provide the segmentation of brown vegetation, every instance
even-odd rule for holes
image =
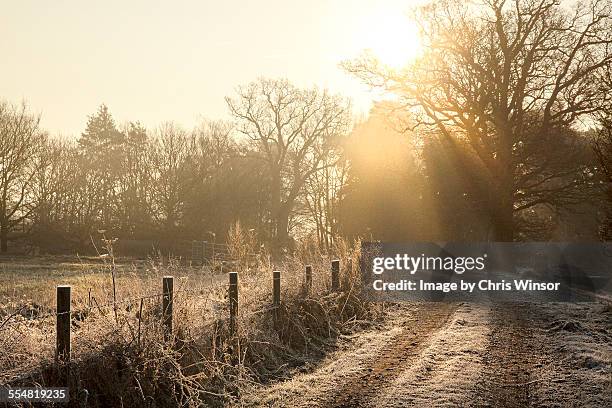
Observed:
[[[106,284],[91,288],[89,279],[73,289],[75,296],[72,324],[73,350],[70,381],[74,406],[87,399],[89,406],[178,406],[221,405],[239,397],[242,387],[254,382],[263,382],[283,377],[291,367],[298,367],[323,356],[333,345],[337,335],[359,329],[378,314],[360,295],[359,273],[343,274],[342,292],[330,293],[329,257],[302,247],[297,254],[276,267],[282,271],[282,301],[278,311],[271,307],[271,266],[263,263],[240,273],[239,311],[237,337],[230,338],[227,323],[228,313],[226,276],[203,276],[201,271],[184,276],[185,268],[178,265],[159,266],[153,262],[147,275],[132,274],[131,279],[118,279],[117,318],[114,313],[109,263],[100,273],[105,273]],[[5,352],[0,362],[1,382],[5,384],[26,384],[59,385],[60,379],[57,366],[53,365],[54,347],[54,318],[51,305],[39,305],[21,296],[8,304],[2,312],[0,342]],[[162,341],[160,283],[158,277],[162,274],[175,275],[174,332],[170,342]],[[313,260],[313,288],[309,296],[303,292],[304,262]],[[356,257],[357,253],[343,245],[337,245],[334,252],[345,261]],[[275,313],[279,322],[274,324]]]

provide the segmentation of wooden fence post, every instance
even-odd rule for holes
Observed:
[[[281,284],[281,271],[273,271],[273,297],[274,315],[274,319],[275,327],[278,328],[279,316],[280,296],[281,296],[280,292]]]
[[[168,341],[172,338],[173,324],[173,276],[164,276],[163,278],[162,315],[163,329],[164,341]]]
[[[70,339],[71,303],[71,286],[63,285],[57,286],[56,299],[57,322],[56,323],[56,355],[57,359],[65,363],[70,361],[71,344]]]
[[[306,295],[310,294],[312,287],[312,266],[310,265],[306,265],[305,270],[305,291]]]
[[[238,272],[229,272],[229,291],[228,295],[229,299],[229,308],[230,316],[229,325],[230,337],[234,337],[236,334],[237,325],[238,301]]]
[[[339,279],[340,265],[340,261],[336,259],[337,260],[332,260],[331,265],[331,288],[332,292],[335,292],[339,290]]]
[[[63,285],[59,285],[56,289],[56,362],[60,365],[59,370],[60,377],[62,380],[62,386],[68,386],[70,374],[71,335],[70,331],[71,321],[71,286]]]

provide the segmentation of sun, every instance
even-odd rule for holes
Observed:
[[[417,27],[402,13],[379,13],[371,16],[361,29],[360,34],[357,39],[362,49],[370,52],[383,64],[393,69],[400,69],[417,57],[421,49],[419,36]]]

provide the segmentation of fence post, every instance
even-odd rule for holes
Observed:
[[[281,271],[273,271],[273,297],[274,315],[274,319],[275,327],[278,328],[279,318],[280,295],[281,281]]]
[[[71,286],[63,285],[59,285],[56,289],[56,361],[60,364],[61,376],[66,387],[68,385],[70,356],[71,352],[71,338],[70,334],[71,316]]]
[[[337,260],[332,260],[331,265],[331,288],[332,292],[335,292],[339,290],[339,279],[340,265],[340,261],[336,259]]]
[[[238,272],[229,272],[229,306],[230,318],[229,323],[230,337],[234,337],[236,334],[237,325],[236,323],[237,319],[238,305]]]
[[[310,294],[312,287],[312,266],[310,265],[306,265],[305,270],[305,291],[306,295]]]
[[[71,346],[70,342],[71,298],[71,286],[63,285],[59,285],[57,288],[57,296],[56,300],[57,304],[57,331],[56,354],[59,359],[69,363],[70,357],[70,352]]]
[[[173,323],[172,319],[173,315],[173,276],[163,276],[162,316],[163,328],[164,341],[168,341],[172,338]]]

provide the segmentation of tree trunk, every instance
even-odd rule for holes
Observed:
[[[0,226],[0,252],[5,254],[8,250],[8,227],[7,225],[4,225]]]
[[[494,240],[500,242],[512,242],[514,239],[514,216],[513,218],[515,182],[514,178],[515,168],[513,153],[513,145],[516,138],[511,130],[512,128],[506,121],[509,115],[507,108],[503,108],[501,116],[503,125],[499,126],[499,141],[498,162],[500,171],[498,175],[498,186],[496,199],[497,203],[493,208],[495,208],[494,231]]]
[[[494,240],[498,242],[512,242],[514,239],[514,230],[513,215],[512,210],[509,211],[503,207],[496,215],[493,226]]]
[[[281,188],[280,171],[274,171],[277,169],[272,169],[272,173],[273,175],[271,183],[271,199],[273,223],[273,229],[274,227],[273,235],[274,251],[280,253],[280,251],[283,247],[284,243],[284,239],[282,231],[287,231],[288,220],[283,221],[281,195]]]
[[[494,240],[498,242],[512,242],[514,239],[514,219],[513,215],[514,199],[514,181],[512,176],[506,176],[501,179],[501,184],[498,190],[498,195],[495,199],[497,200],[497,205],[492,206],[495,208],[493,226]],[[512,171],[507,172],[512,175]]]
[[[288,246],[289,237],[288,234],[289,211],[281,206],[277,214],[276,227],[276,245],[279,250]]]

